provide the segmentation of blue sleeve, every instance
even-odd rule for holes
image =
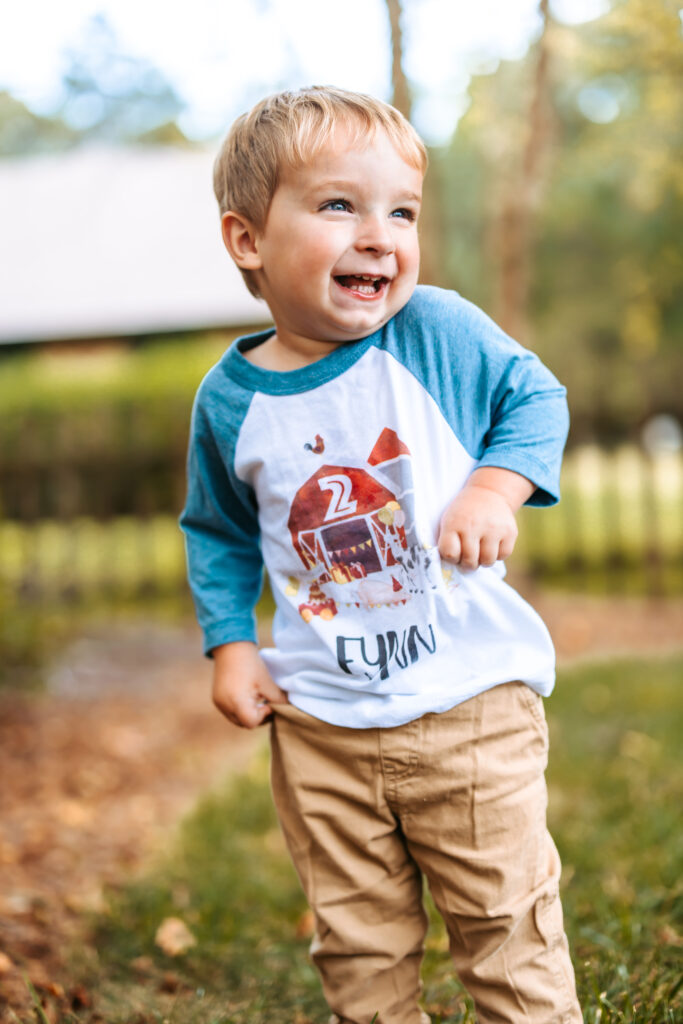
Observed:
[[[505,334],[486,314],[454,292],[420,286],[404,309],[388,325],[387,346],[428,390],[461,443],[478,465],[509,469],[531,480],[536,489],[526,504],[542,506],[555,504],[559,499],[559,480],[562,455],[568,432],[567,392],[535,355]]]
[[[484,448],[478,460],[479,467],[490,466],[511,470],[529,479],[537,488],[526,503],[533,506],[547,506],[555,504],[559,500],[561,459],[568,431],[568,416],[565,390],[548,370],[532,353],[522,350],[501,372],[489,398],[491,425],[484,438]]]
[[[256,623],[254,609],[262,587],[263,571],[255,497],[251,489],[236,477],[233,466],[235,444],[252,395],[245,393],[230,395],[230,401],[211,384],[217,375],[215,370],[205,381],[198,393],[193,410],[187,466],[188,498],[179,523],[185,535],[188,576],[199,622],[204,634],[204,649],[207,654],[219,644],[241,640],[256,641]]]

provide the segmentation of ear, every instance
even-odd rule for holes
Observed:
[[[235,263],[242,269],[256,270],[262,268],[262,263],[258,247],[258,233],[252,222],[242,215],[233,211],[227,211],[221,218],[222,237],[225,246]]]

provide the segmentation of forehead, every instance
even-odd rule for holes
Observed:
[[[381,126],[368,130],[361,126],[351,125],[341,125],[334,128],[324,141],[311,144],[302,160],[284,165],[279,176],[280,184],[292,187],[304,187],[327,178],[342,181],[346,176],[351,180],[366,178],[371,172],[374,179],[385,177],[400,187],[409,182],[412,190],[419,193],[424,173],[410,158],[410,154],[403,151]]]

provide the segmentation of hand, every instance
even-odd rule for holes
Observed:
[[[272,714],[271,703],[288,703],[287,695],[274,683],[254,643],[246,642],[236,642],[213,648],[214,668],[212,698],[219,711],[232,722],[241,727],[252,729],[263,723]]]
[[[518,533],[515,512],[534,490],[534,485],[519,474],[494,467],[486,467],[475,471],[445,511],[441,521],[438,539],[438,548],[442,557],[466,570],[474,570],[481,566],[491,566],[498,560],[507,558],[513,551]]]

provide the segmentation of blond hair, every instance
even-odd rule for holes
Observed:
[[[404,160],[424,174],[427,164],[427,152],[418,134],[402,114],[392,106],[367,95],[330,87],[316,86],[295,91],[285,91],[267,97],[236,120],[221,147],[214,164],[213,181],[221,216],[229,210],[248,218],[259,231],[264,228],[272,199],[278,185],[281,169],[301,167],[326,145],[335,129],[340,125],[351,133],[351,144],[371,140],[378,127],[383,129]],[[241,270],[251,294],[260,295],[251,270]]]

